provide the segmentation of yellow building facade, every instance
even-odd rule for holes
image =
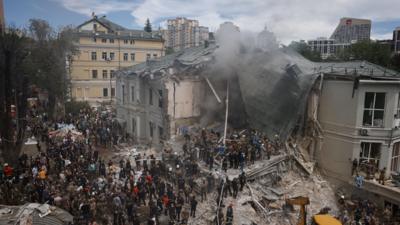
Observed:
[[[79,43],[77,42],[78,52],[74,57],[70,69],[70,76],[71,84],[70,93],[72,98],[78,101],[87,101],[92,105],[97,105],[104,101],[109,102],[115,98],[115,72],[125,67],[131,66],[148,60],[160,57],[164,55],[164,41],[160,35],[139,30],[133,30],[127,29],[112,22],[103,17],[92,16],[94,17],[77,27],[75,34]]]

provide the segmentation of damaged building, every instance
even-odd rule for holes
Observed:
[[[256,128],[272,138],[277,136],[284,140],[290,141],[304,159],[317,165],[326,176],[336,179],[340,184],[355,185],[351,169],[355,158],[363,170],[362,165],[373,164],[378,169],[386,169],[386,176],[399,173],[400,167],[400,131],[397,127],[400,104],[400,75],[394,71],[366,62],[359,61],[334,63],[318,63],[309,61],[287,48],[280,48],[269,52],[259,51],[240,50],[239,59],[224,61],[220,59],[218,45],[211,44],[184,50],[161,58],[148,61],[117,72],[117,118],[126,125],[126,132],[138,143],[150,143],[155,145],[176,135],[183,134],[194,124],[206,125],[216,121],[223,121],[227,99],[229,99],[229,124],[231,128]],[[374,198],[382,205],[386,204],[395,207],[400,204],[400,192],[398,188],[387,185],[381,185],[374,181],[366,180],[360,190],[367,190],[375,194]]]

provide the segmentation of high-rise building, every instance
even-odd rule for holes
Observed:
[[[371,28],[371,20],[363,19],[349,18],[345,17],[340,19],[340,22],[331,36],[330,39],[334,39],[338,43],[354,43],[361,40],[370,40]]]
[[[156,33],[151,33],[140,30],[133,30],[127,29],[106,19],[105,16],[99,17],[93,15],[91,19],[85,22],[77,27],[75,33],[79,41],[77,45],[79,53],[73,59],[70,69],[71,88],[70,93],[72,98],[83,101],[87,101],[94,106],[100,102],[112,100],[115,96],[115,71],[125,67],[134,65],[163,55],[164,43],[162,37]]]
[[[167,29],[163,33],[166,47],[172,48],[176,51],[191,47],[198,46],[202,44],[206,41],[208,41],[208,28],[203,26],[199,26],[199,22],[196,20],[191,20],[183,17],[179,17],[175,19],[171,19],[167,21]]]
[[[332,56],[350,46],[350,43],[338,43],[333,39],[329,39],[322,37],[319,38],[310,40],[307,41],[307,45],[308,45],[311,51],[318,52],[320,55],[322,59],[327,59],[327,58]]]
[[[5,24],[4,9],[3,0],[0,0],[0,32],[1,34],[4,30],[5,28]]]
[[[397,27],[393,32],[393,47],[395,48],[393,48],[395,53],[400,54],[400,27]]]

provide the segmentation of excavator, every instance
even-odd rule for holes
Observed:
[[[299,219],[297,223],[297,225],[307,225],[307,216],[306,205],[310,205],[310,201],[308,197],[298,196],[299,197],[289,198],[291,199],[286,199],[286,204],[294,206],[295,205],[299,205],[300,207],[300,212]],[[327,214],[319,214],[313,216],[313,224],[318,225],[342,225],[342,223],[333,217]]]

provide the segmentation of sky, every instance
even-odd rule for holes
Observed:
[[[38,18],[47,20],[54,27],[69,25],[78,25],[89,19],[93,11],[98,15],[106,15],[108,19],[127,28],[134,29],[142,29],[147,18],[152,22],[153,28],[163,27],[167,19],[178,17],[185,17],[199,20],[200,25],[209,27],[211,31],[216,31],[222,22],[231,21],[237,25],[244,31],[259,32],[266,26],[270,31],[274,32],[280,42],[286,45],[292,41],[313,39],[319,37],[330,37],[341,17],[372,19],[372,31],[371,35],[373,39],[391,39],[394,27],[400,27],[400,0],[259,0],[4,0],[6,23],[18,27],[26,26],[30,18]]]

